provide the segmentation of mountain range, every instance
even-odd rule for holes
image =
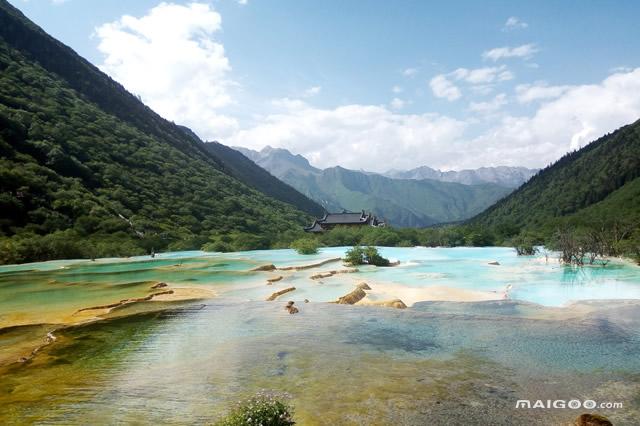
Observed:
[[[268,146],[259,151],[239,147],[235,148],[264,169],[324,206],[328,211],[355,210],[369,210],[384,218],[394,226],[407,227],[422,227],[440,223],[461,221],[475,215],[506,195],[536,172],[530,169],[502,167],[454,172],[441,172],[427,167],[423,167],[405,172],[397,171],[380,174],[335,167],[320,169],[313,166],[302,155],[295,155],[285,149]]]

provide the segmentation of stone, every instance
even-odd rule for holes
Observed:
[[[501,264],[497,261],[492,261],[487,263],[490,265],[498,266]]]
[[[607,419],[606,417],[596,414],[585,413],[577,417],[573,424],[576,426],[613,426],[612,422]]]
[[[336,303],[341,304],[348,304],[352,305],[363,299],[366,295],[366,294],[363,289],[359,288],[356,288],[355,290],[346,295],[339,298]]]
[[[304,303],[309,303],[309,300],[308,299],[304,299]]]
[[[288,310],[289,314],[294,314],[299,313],[299,311],[296,306],[291,306]]]
[[[291,287],[283,290],[281,290],[272,294],[272,295],[265,300],[269,301],[273,301],[277,299],[280,296],[289,292],[296,290],[296,288],[295,287]]]
[[[269,265],[265,265],[259,266],[250,270],[251,272],[268,271],[273,271],[277,269],[274,264],[267,264]]]
[[[157,289],[169,287],[167,286],[169,285],[163,282],[159,282],[157,283],[150,288],[153,289]]]
[[[366,282],[362,282],[357,285],[357,288],[359,288],[363,290],[371,290],[371,288]]]
[[[283,276],[278,276],[276,277],[267,279],[267,285],[270,285],[283,279]]]

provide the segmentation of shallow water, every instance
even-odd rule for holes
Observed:
[[[343,255],[344,248],[334,248],[313,256],[301,256],[287,250],[216,254],[193,252],[162,254],[155,258],[105,259],[94,261],[67,261],[0,267],[0,328],[0,372],[0,424],[200,424],[215,421],[234,401],[264,389],[290,393],[298,421],[302,424],[559,424],[575,418],[581,410],[515,410],[516,399],[589,399],[624,402],[623,409],[601,410],[617,424],[633,424],[640,414],[640,301],[585,302],[559,308],[570,301],[590,299],[640,299],[640,268],[620,262],[603,267],[568,268],[541,257],[517,258],[511,250],[500,248],[478,249],[381,249],[385,256],[402,261],[401,266],[390,268],[363,268],[358,272],[310,281],[310,274],[344,268],[336,262],[302,271],[247,272],[259,265],[300,266]],[[510,297],[523,299],[471,303],[423,302],[405,310],[317,303],[333,300],[350,291],[359,281],[411,287],[440,286],[500,294],[511,283]],[[108,313],[101,311],[97,322],[75,314],[78,309],[151,294],[150,286],[161,280],[172,288],[187,286],[210,288],[218,294],[213,299],[132,304]],[[263,302],[270,293],[293,285],[298,289],[282,298],[299,301],[300,314],[288,315],[280,302]],[[57,339],[29,356],[51,330]],[[285,279],[268,286],[265,279],[280,275]],[[14,362],[20,355],[29,358],[26,362]]]

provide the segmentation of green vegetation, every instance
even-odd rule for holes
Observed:
[[[573,240],[578,246],[586,247],[586,240],[599,240],[598,244],[588,243],[590,256],[597,252],[601,255],[620,255],[637,256],[640,251],[640,120],[595,141],[580,150],[568,154],[554,164],[541,171],[522,187],[469,222],[470,226],[482,227],[495,236],[497,244],[507,244],[527,238],[536,243],[543,243],[558,248]],[[564,243],[560,243],[559,233],[564,236]],[[575,259],[575,253],[567,257]]]
[[[295,424],[293,417],[293,410],[289,405],[275,398],[274,396],[265,394],[260,394],[252,398],[239,404],[223,419],[216,423],[217,426],[290,426]]]
[[[301,210],[311,215],[318,216],[322,216],[324,209],[317,203],[308,198],[287,184],[281,181],[262,168],[258,166],[238,151],[216,142],[209,142],[204,145],[209,153],[222,160],[233,176],[255,188],[266,195],[295,206]]]
[[[144,254],[152,251],[198,249],[204,246],[234,250],[288,246],[300,234],[296,231],[311,218],[290,205],[270,198],[244,184],[230,175],[222,160],[208,153],[202,144],[176,125],[162,119],[106,76],[30,23],[6,2],[0,1],[0,212],[0,263],[15,263],[62,258],[82,258]]]
[[[339,167],[335,167],[314,173],[291,170],[280,178],[302,193],[322,202],[329,211],[359,211],[363,209],[374,212],[378,216],[399,227],[423,227],[444,222],[461,221],[479,213],[512,190],[493,184],[469,185],[431,180],[413,180],[393,179],[378,175],[349,170]]]
[[[299,254],[308,255],[315,254],[319,253],[318,252],[319,245],[317,240],[313,238],[303,238],[296,240],[291,243],[291,248],[295,249]]]
[[[353,266],[366,264],[378,266],[389,266],[390,264],[389,260],[380,255],[376,247],[370,246],[365,247],[355,246],[346,252],[345,258],[345,262]]]

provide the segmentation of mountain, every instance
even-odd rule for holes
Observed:
[[[294,155],[285,149],[267,147],[259,152],[242,148],[235,148],[280,179],[322,204],[328,211],[355,210],[367,209],[384,218],[394,226],[407,227],[422,227],[445,222],[461,221],[480,212],[496,201],[510,192],[509,188],[490,183],[470,185],[426,179],[394,179],[373,173],[345,169],[341,167],[333,167],[322,170],[314,167],[302,156]]]
[[[609,227],[615,222],[623,222],[637,228],[640,224],[640,120],[639,120],[599,139],[574,152],[567,154],[555,163],[544,169],[513,193],[470,221],[472,223],[496,228],[509,229],[514,233],[522,229],[552,232],[555,228],[566,224],[584,226]]]
[[[286,233],[295,232],[311,218],[291,204],[315,214],[319,207],[287,186],[271,180],[257,184],[264,171],[250,162],[237,161],[223,149],[210,149],[191,132],[160,117],[121,86],[66,46],[51,37],[4,0],[0,0],[0,212],[0,263],[75,257],[140,254],[153,250],[198,248],[209,242],[221,242],[232,248],[264,248],[277,244]],[[254,188],[259,187],[284,201],[278,201]]]
[[[470,185],[475,185],[485,183],[491,183],[510,188],[517,188],[533,176],[539,170],[520,167],[508,167],[504,166],[494,167],[482,167],[478,169],[469,169],[458,171],[442,171],[431,168],[427,166],[424,166],[405,171],[391,170],[385,173],[385,176],[398,179],[430,179],[447,182],[455,182]]]
[[[301,210],[315,216],[321,216],[324,211],[323,207],[287,184],[281,181],[241,153],[231,148],[217,142],[210,142],[205,144],[207,151],[222,161],[235,177],[257,189],[266,195],[295,206]]]
[[[277,177],[282,177],[292,170],[301,175],[318,174],[323,170],[321,170],[312,166],[307,159],[300,155],[295,155],[286,149],[274,148],[270,146],[266,146],[260,151],[256,151],[241,147],[233,147],[258,165]]]

